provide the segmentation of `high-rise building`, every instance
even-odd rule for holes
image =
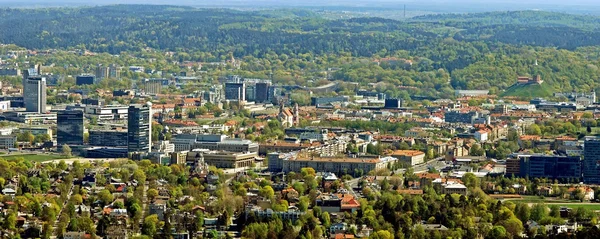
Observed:
[[[225,98],[226,100],[230,100],[245,101],[245,95],[246,97],[245,90],[245,83],[226,83],[225,86]]]
[[[269,90],[270,84],[265,82],[261,82],[256,84],[255,93],[255,98],[256,102],[261,103],[267,102],[269,97]]]
[[[149,102],[144,105],[131,105],[128,109],[128,132],[127,136],[128,146],[128,152],[151,152],[151,123],[152,112],[151,110],[152,104]]]
[[[42,76],[36,75],[30,75],[25,79],[24,84],[24,89],[23,94],[26,111],[30,112],[45,113],[46,111],[46,78]]]
[[[76,77],[76,85],[91,85],[95,83],[95,76],[91,75],[80,75]]]
[[[84,125],[84,116],[83,111],[79,110],[65,110],[57,112],[57,145],[65,145],[63,144],[71,145],[82,145],[84,140],[83,141]]]
[[[600,184],[600,138],[590,138],[585,140],[584,147],[583,174],[584,183],[589,184]]]

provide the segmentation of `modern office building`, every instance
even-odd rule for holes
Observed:
[[[244,101],[246,100],[245,83],[226,83],[225,86],[225,99],[228,100]]]
[[[450,123],[461,123],[472,124],[475,119],[479,117],[479,113],[475,111],[465,112],[453,111],[449,111],[445,113],[445,122]]]
[[[24,90],[23,94],[26,111],[30,112],[45,113],[46,111],[46,77],[37,75],[35,76],[28,76],[24,81]]]
[[[83,111],[77,110],[65,110],[57,112],[57,145],[63,145],[65,144],[70,145],[83,145],[84,121],[84,116]]]
[[[519,169],[519,177],[540,178],[545,177],[553,179],[581,179],[582,172],[581,167],[582,169],[581,157],[549,155],[519,155],[518,157],[520,166]]]
[[[93,75],[80,75],[76,77],[76,85],[91,85],[95,83],[95,76]]]
[[[128,153],[140,152],[139,153],[151,151],[151,134],[152,104],[149,102],[144,105],[131,105],[128,109],[128,132],[127,136],[128,146]]]
[[[403,106],[403,100],[401,99],[385,99],[384,102],[384,108],[389,109],[395,109],[399,108]]]
[[[196,149],[202,149],[222,151],[237,152],[259,152],[259,145],[256,143],[249,140],[243,139],[235,139],[227,138],[227,136],[218,134],[181,134],[176,136],[171,141],[175,146],[175,151],[188,151]]]
[[[89,130],[89,145],[93,146],[114,147],[128,147],[128,131],[112,130]]]
[[[258,103],[263,103],[268,101],[269,97],[269,93],[270,83],[264,82],[259,82],[261,83],[257,83],[255,89],[255,101]]]
[[[254,85],[247,85],[246,87],[245,96],[246,100],[251,102],[255,102],[256,98],[256,85],[252,84]]]
[[[589,138],[585,140],[584,145],[583,173],[583,178],[584,183],[589,184],[600,184],[600,138]]]

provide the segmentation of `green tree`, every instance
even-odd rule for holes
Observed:
[[[151,238],[155,236],[158,229],[157,226],[159,224],[160,220],[159,220],[157,215],[156,214],[152,214],[152,215],[146,217],[144,220],[142,227],[142,234],[147,236],[151,237]]]
[[[71,157],[72,155],[72,151],[70,147],[66,144],[65,143],[62,147],[62,151],[63,155],[65,155],[67,157]]]

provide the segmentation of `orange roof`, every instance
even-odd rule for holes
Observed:
[[[415,176],[417,176],[419,178],[434,179],[441,178],[441,175],[438,173],[430,173],[425,172],[421,173],[416,173]]]
[[[519,137],[521,138],[519,139],[524,140],[533,140],[537,141],[541,139],[541,136],[533,135],[523,135]]]
[[[337,233],[339,234],[335,234],[335,239],[350,239],[354,238],[354,235],[350,234],[349,234]]]
[[[414,156],[423,155],[425,154],[421,151],[415,150],[395,150],[389,155],[396,156]]]
[[[423,194],[423,190],[407,189],[398,189],[397,192],[401,194],[416,195],[421,195]]]

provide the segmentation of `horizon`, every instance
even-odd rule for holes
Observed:
[[[259,9],[270,9],[293,8],[317,10],[344,11],[362,12],[367,11],[394,11],[403,10],[406,5],[406,11],[424,11],[434,13],[470,13],[479,12],[535,10],[576,14],[585,14],[600,15],[600,2],[589,0],[579,0],[567,1],[551,0],[547,1],[535,0],[526,2],[514,0],[494,0],[483,3],[476,0],[426,0],[422,1],[410,0],[395,1],[391,0],[372,0],[368,1],[346,0],[335,0],[326,2],[314,0],[308,0],[304,1],[294,0],[284,2],[277,0],[260,0],[256,1],[240,0],[224,0],[216,2],[203,0],[199,1],[191,0],[175,0],[171,1],[163,0],[92,0],[83,2],[79,0],[61,0],[49,2],[45,0],[0,0],[0,7],[29,8],[74,7],[89,7],[109,5],[161,5],[184,6],[203,8],[216,8]]]

